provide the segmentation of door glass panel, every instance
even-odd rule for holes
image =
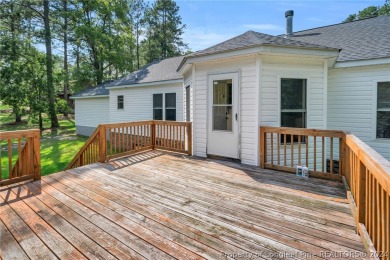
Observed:
[[[232,106],[214,106],[213,109],[213,130],[230,131],[232,131]]]
[[[222,131],[232,131],[233,116],[232,97],[233,93],[232,92],[232,79],[226,80],[217,80],[213,81],[213,109],[212,113],[213,119],[213,130]]]
[[[232,103],[232,80],[216,80],[214,81],[213,82],[213,104],[216,105],[231,105]]]

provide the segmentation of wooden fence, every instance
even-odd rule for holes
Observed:
[[[343,180],[349,191],[352,210],[355,216],[358,230],[364,241],[367,250],[371,252],[379,258],[389,260],[390,248],[390,162],[380,155],[354,135],[340,131],[292,128],[272,127],[260,127],[260,166],[264,168],[295,172],[295,166],[301,164],[309,166],[310,176],[339,180]],[[338,169],[334,171],[336,161]]]
[[[40,179],[40,130],[27,130],[7,132],[0,132],[0,149],[1,153],[0,164],[0,186],[8,185],[14,183],[31,179],[38,180]],[[2,161],[6,161],[6,165],[2,166]],[[3,160],[3,156],[7,158],[6,160]]]
[[[183,153],[192,154],[192,124],[189,122],[161,121],[152,120],[150,121],[131,122],[125,123],[103,124],[99,125],[67,167],[69,169],[98,162],[105,162],[108,160],[147,150],[160,149]]]

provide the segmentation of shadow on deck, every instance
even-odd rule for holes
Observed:
[[[166,259],[219,259],[232,258],[241,259],[260,258],[266,259],[285,258],[331,259],[365,258],[365,250],[356,229],[342,183],[317,179],[304,180],[291,174],[242,165],[230,162],[194,158],[154,150],[111,161],[105,164],[98,163],[42,177],[43,180],[0,188],[0,226],[2,241],[2,259],[12,256],[19,258],[60,258],[73,257],[77,258]]]

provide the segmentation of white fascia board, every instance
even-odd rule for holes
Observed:
[[[219,53],[202,56],[196,57],[188,57],[186,63],[183,67],[189,64],[214,60],[220,59],[224,59],[237,57],[248,56],[258,54],[284,55],[303,56],[327,58],[333,58],[339,55],[339,50],[323,50],[319,49],[297,48],[288,47],[268,46],[259,46],[257,47],[249,48]]]
[[[70,97],[70,99],[84,99],[99,98],[105,98],[107,97],[108,99],[109,95],[98,95],[96,96],[86,96],[74,97]]]
[[[187,64],[191,64],[201,62],[209,61],[213,60],[230,58],[240,56],[254,55],[261,51],[261,47],[255,47],[253,48],[243,49],[218,53],[195,57],[188,57],[187,62]]]
[[[337,50],[332,49],[328,50],[315,49],[303,48],[283,47],[275,46],[263,46],[262,45],[261,50],[262,53],[273,54],[280,55],[278,54],[295,55],[301,55],[305,56],[318,57],[329,58],[336,57],[339,55],[339,51]]]
[[[131,88],[138,87],[154,86],[159,85],[164,85],[171,84],[182,83],[183,81],[183,79],[177,79],[175,80],[157,81],[153,82],[143,83],[129,85],[125,85],[110,87],[107,88],[108,90],[115,89]]]
[[[189,64],[188,61],[186,61],[183,66],[180,67],[180,70],[177,71],[179,75],[184,76],[185,73],[192,70],[192,64]]]
[[[335,63],[334,68],[342,68],[353,67],[366,66],[379,65],[383,65],[390,64],[390,58],[381,58],[377,59],[359,60],[354,61],[336,62],[336,65]]]

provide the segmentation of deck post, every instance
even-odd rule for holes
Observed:
[[[358,182],[357,191],[357,195],[356,193],[357,198],[356,202],[358,206],[357,209],[357,214],[356,218],[358,223],[365,223],[366,200],[366,167],[360,160],[356,163],[358,163],[358,167],[357,172],[358,177],[357,184]]]
[[[151,135],[152,149],[155,150],[156,138],[156,125],[154,120],[153,119],[151,126]]]
[[[261,126],[260,128],[260,167],[264,169],[265,168],[266,154],[266,144],[265,131]]]
[[[40,130],[35,130],[34,133],[33,140],[33,144],[31,144],[33,147],[33,153],[34,159],[33,157],[34,176],[34,180],[40,180],[41,178],[41,168],[40,149]]]
[[[107,154],[106,150],[107,144],[106,127],[103,125],[99,125],[99,155],[101,164],[106,162],[106,154]]]
[[[188,147],[188,155],[191,156],[192,156],[192,124],[193,123],[189,122],[187,124],[187,131]]]

